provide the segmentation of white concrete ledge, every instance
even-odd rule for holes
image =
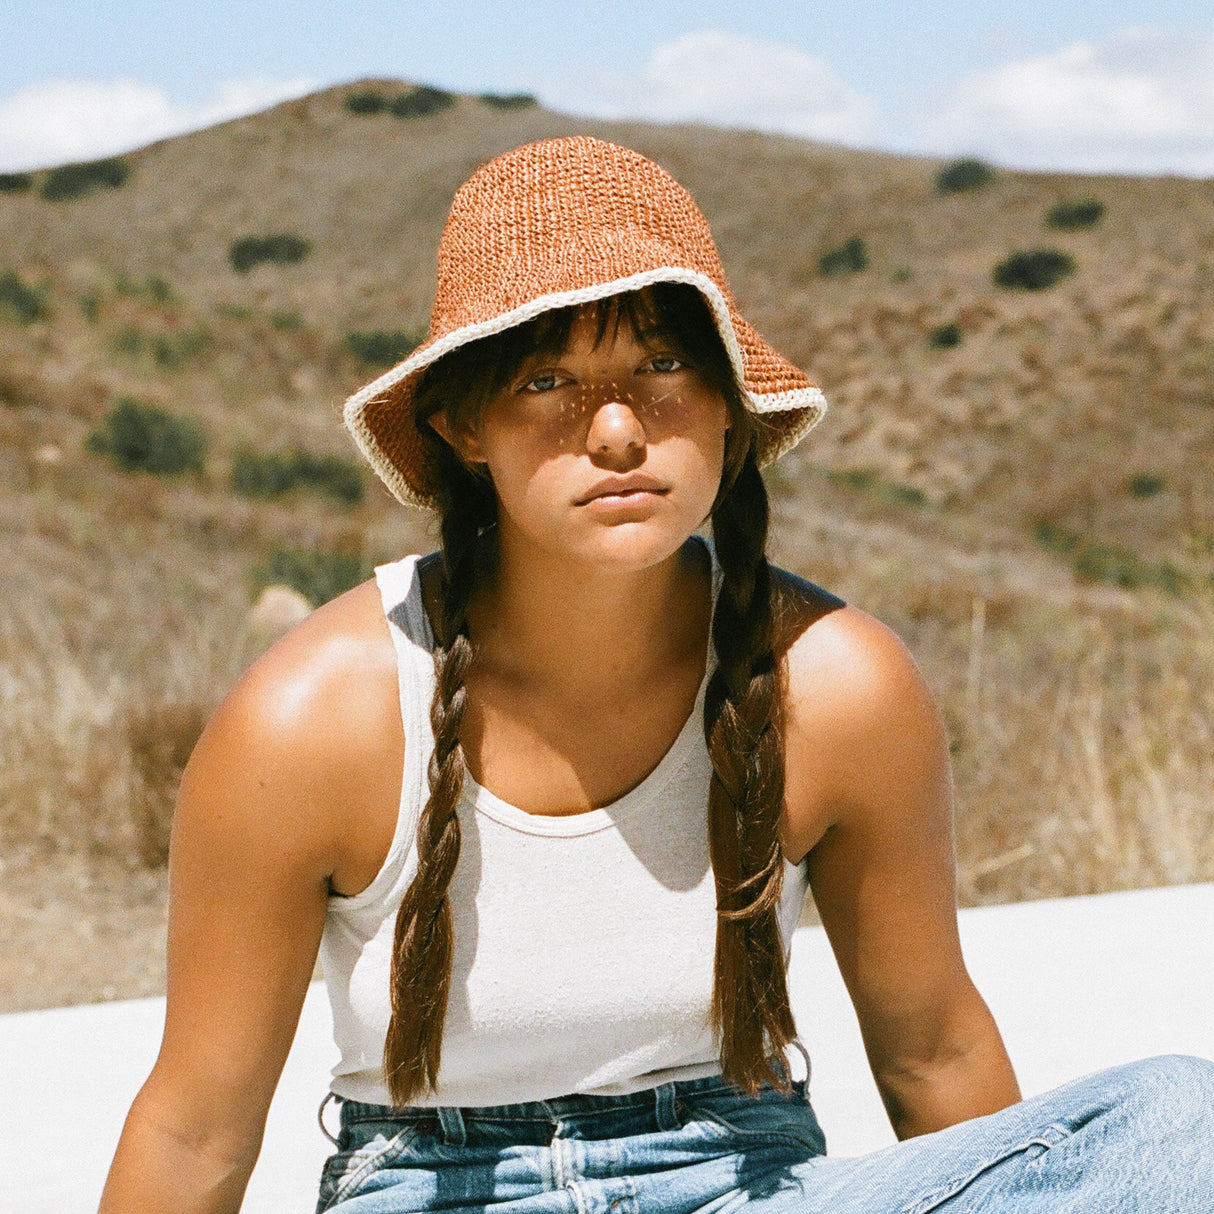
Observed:
[[[968,910],[960,916],[968,967],[1000,1023],[1026,1094],[1034,1094],[1096,1069],[1152,1054],[1180,1052],[1214,1058],[1214,893],[1214,884]],[[155,1058],[163,1016],[163,1000],[150,999],[0,1016],[0,1172],[20,1189],[22,1214],[94,1210],[126,1109]],[[821,929],[804,928],[794,942],[791,984],[798,1025],[813,1059],[812,1096],[832,1153],[853,1154],[894,1141],[864,1061],[857,1025]],[[334,1056],[324,991],[313,986],[271,1111],[265,1142],[243,1209],[248,1214],[312,1210],[320,1167],[330,1147],[314,1120]]]

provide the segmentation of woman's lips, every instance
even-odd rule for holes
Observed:
[[[580,506],[600,502],[606,505],[619,505],[633,500],[638,501],[664,496],[669,490],[667,486],[653,478],[642,475],[612,478],[598,482],[576,504]]]

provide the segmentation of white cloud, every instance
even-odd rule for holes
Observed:
[[[0,104],[0,170],[27,169],[114,154],[163,138],[247,114],[312,90],[313,82],[303,79],[287,81],[255,78],[224,82],[199,104],[184,104],[173,100],[162,88],[125,78],[111,81],[45,81],[25,88]]]
[[[712,31],[690,33],[655,48],[643,71],[632,73],[605,72],[539,87],[544,100],[553,107],[603,116],[644,118],[660,121],[698,120],[720,125],[774,130],[815,139],[854,144],[872,139],[877,111],[873,101],[851,90],[824,61],[788,46]]]
[[[1118,171],[1214,175],[1214,33],[1185,34],[1137,28],[1119,31],[1100,43],[1079,42],[1052,53],[1025,58],[964,76],[952,92],[923,116],[918,142],[924,150],[977,152],[1010,165],[1078,171]]]

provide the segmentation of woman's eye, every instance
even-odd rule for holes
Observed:
[[[526,392],[540,393],[552,390],[557,387],[561,378],[554,373],[536,376],[522,385],[522,390]]]
[[[673,355],[659,355],[649,360],[648,368],[653,371],[661,373],[667,373],[683,369],[684,363]]]

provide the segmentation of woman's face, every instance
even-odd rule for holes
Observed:
[[[528,545],[548,555],[624,570],[645,568],[673,554],[709,514],[721,479],[728,418],[726,403],[697,370],[683,359],[669,335],[654,327],[637,335],[625,321],[598,340],[593,309],[582,309],[575,318],[566,348],[557,355],[538,355],[525,361],[505,387],[489,400],[480,418],[452,433],[440,417],[433,422],[468,462],[486,466],[499,500],[499,538],[504,554],[511,545]]]

